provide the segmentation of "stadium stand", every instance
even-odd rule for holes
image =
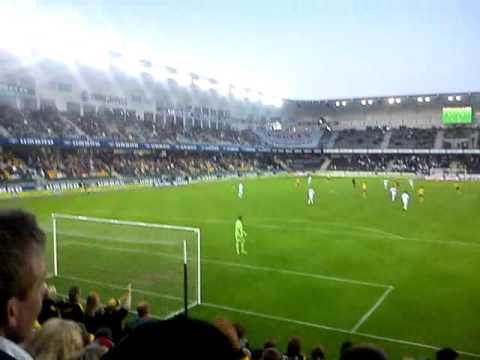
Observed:
[[[118,152],[102,150],[64,150],[45,147],[41,148],[28,148],[3,151],[0,158],[0,178],[2,182],[26,180],[51,180],[97,178],[120,177],[162,177],[167,181],[177,178],[194,178],[208,175],[217,176],[224,176],[228,174],[237,174],[261,171],[273,171],[279,169],[279,165],[275,163],[272,157],[266,156],[251,156],[231,154],[225,154],[173,153],[167,155],[161,152],[148,152],[136,153],[129,151]]]
[[[111,140],[129,142],[191,143],[249,145],[255,145],[259,143],[259,139],[252,130],[240,131],[228,128],[221,129],[196,127],[183,127],[183,123],[179,121],[175,123],[173,118],[166,117],[165,121],[154,119],[141,120],[131,114],[119,113],[104,109],[97,114],[86,113],[82,116],[74,113],[62,113],[50,108],[37,111],[23,112],[7,106],[0,106],[0,134],[4,136],[23,137],[38,137],[92,140]]]
[[[442,131],[444,132],[442,148],[447,149],[469,149],[476,148],[478,139],[478,129],[470,127],[464,127],[460,126],[458,127],[448,128]]]
[[[337,137],[335,142],[334,147],[339,148],[380,148],[383,139],[385,135],[386,129],[378,127],[368,127],[364,130],[353,129],[343,130],[337,131]]]
[[[392,134],[389,146],[389,148],[426,149],[430,149],[434,147],[434,143],[435,139],[436,129],[433,128],[429,129],[420,129],[410,128],[404,126],[392,130]]]
[[[274,130],[262,129],[256,128],[255,133],[261,140],[262,145],[271,146],[300,147],[317,147],[324,133],[317,129],[313,129],[311,130],[305,129],[297,131],[291,130]]]

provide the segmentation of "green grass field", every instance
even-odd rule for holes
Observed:
[[[362,197],[357,179],[357,189],[353,189],[350,179],[313,178],[318,200],[314,206],[306,207],[306,180],[297,189],[292,178],[277,178],[245,180],[245,199],[236,198],[236,182],[205,183],[175,188],[145,189],[126,191],[72,194],[4,200],[1,207],[21,207],[36,214],[43,227],[51,233],[51,212],[196,227],[201,228],[202,272],[202,305],[190,310],[193,316],[209,320],[221,315],[245,325],[252,346],[260,346],[267,338],[275,338],[282,350],[291,335],[301,335],[307,352],[317,343],[326,346],[328,358],[336,358],[341,343],[347,339],[357,342],[372,342],[382,346],[393,359],[407,355],[432,358],[433,347],[451,346],[466,353],[464,357],[480,355],[480,291],[478,276],[480,269],[480,241],[478,233],[480,210],[480,184],[464,183],[459,194],[451,183],[424,182],[426,197],[422,204],[412,198],[409,211],[403,212],[399,203],[392,204],[380,178],[368,179],[368,198]],[[85,233],[63,248],[61,234],[59,240],[59,261],[62,278],[52,280],[63,293],[70,285],[79,284],[85,292],[98,289],[103,298],[121,293],[120,288],[131,282],[136,289],[135,300],[146,299],[152,304],[152,310],[178,307],[178,301],[156,296],[169,291],[182,279],[181,269],[173,272],[169,257],[157,253],[168,251],[177,254],[180,248],[159,249],[147,242],[131,243],[151,235],[122,233],[130,242],[103,241],[104,232],[85,228]],[[234,251],[233,226],[237,215],[243,215],[247,239],[248,256],[237,256]],[[81,234],[83,229],[76,224],[67,229]],[[93,241],[87,238],[94,232],[101,232]],[[401,186],[407,188],[406,181],[400,180]],[[180,259],[172,266],[181,266]]]

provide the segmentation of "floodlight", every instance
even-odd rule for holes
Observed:
[[[389,97],[388,102],[390,105],[394,104],[395,100],[394,98],[390,98]]]
[[[372,105],[373,104],[373,100],[371,99],[370,99],[367,101],[369,105]]]
[[[453,101],[453,96],[448,96],[448,101]]]
[[[399,104],[401,103],[401,98],[396,98],[395,101],[398,105]]]
[[[424,100],[423,97],[417,97],[417,102],[422,103],[423,103]]]
[[[341,103],[344,108],[347,104],[347,102],[346,101],[342,101]]]
[[[368,102],[364,99],[363,100],[362,98],[361,103],[364,107],[367,103]]]
[[[340,101],[336,101],[335,103],[336,107],[339,107],[340,105]]]
[[[461,101],[462,97],[461,99],[461,96],[456,96],[456,100],[459,101]]]
[[[427,102],[427,103],[431,101],[431,98],[427,96],[426,98],[425,96],[425,102]]]

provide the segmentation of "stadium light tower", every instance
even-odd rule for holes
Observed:
[[[449,102],[453,101],[454,97],[453,99],[453,96],[448,96],[448,101],[451,101]]]
[[[459,101],[461,101],[462,97],[461,99],[461,96],[456,96],[456,100]]]
[[[363,106],[367,105],[367,102],[364,98],[363,100],[362,98],[361,103]]]
[[[422,103],[423,103],[424,100],[423,97],[417,97],[417,102]]]
[[[347,106],[347,102],[345,100],[341,102],[342,106],[345,107]]]
[[[368,105],[372,105],[373,103],[373,101],[374,100],[370,99],[367,101]]]
[[[425,98],[425,102],[429,103],[431,100],[432,99],[428,96],[426,97]]]
[[[336,107],[340,107],[341,103],[340,105],[340,101],[336,101],[335,103]]]
[[[395,99],[393,98],[389,98],[388,101],[389,104],[392,105],[395,103]]]
[[[396,98],[395,101],[397,104],[400,104],[402,100],[400,99],[402,98]]]

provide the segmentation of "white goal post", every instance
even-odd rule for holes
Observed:
[[[97,286],[113,289],[118,289],[126,283],[132,283],[134,295],[163,299],[161,316],[167,317],[184,311],[202,303],[201,283],[201,265],[200,228],[111,219],[53,213],[52,217],[53,267],[53,274],[56,278],[85,283],[84,287]]]

